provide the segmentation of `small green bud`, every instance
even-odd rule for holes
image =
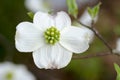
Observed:
[[[88,12],[92,19],[93,19],[98,15],[101,3],[102,2],[99,3],[95,6],[92,8],[88,7]]]
[[[27,14],[32,20],[34,16],[34,13],[32,12],[28,12]]]
[[[54,32],[51,32],[52,37],[54,34]]]
[[[51,30],[51,31],[55,31],[56,29],[52,27]]]
[[[52,44],[55,42],[52,40],[49,41],[51,45]]]
[[[56,35],[55,34],[55,38],[58,38],[60,36]]]
[[[68,13],[74,17],[75,18],[77,18],[78,12],[78,7],[76,1],[77,0],[67,0],[68,12]]]
[[[54,40],[54,37],[51,37],[52,40]]]
[[[49,40],[46,39],[46,41],[45,39],[46,43],[49,43]]]
[[[48,38],[48,36],[46,35],[43,36],[46,38]]]
[[[51,38],[52,37],[48,36],[47,39],[50,40]]]
[[[49,35],[50,35],[50,31],[47,31],[46,34]]]
[[[118,64],[114,63],[114,66],[117,73],[117,77],[116,80],[120,80],[120,68]]]

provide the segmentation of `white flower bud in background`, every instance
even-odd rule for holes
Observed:
[[[25,5],[27,9],[33,12],[41,11],[48,12],[48,11],[53,10],[53,11],[56,10],[54,11],[59,10],[67,10],[66,0],[25,0]],[[76,0],[78,4],[79,8],[80,8],[84,5],[88,3],[92,3],[92,4],[98,1],[99,0]]]
[[[4,63],[0,63],[0,80],[36,80],[32,73],[27,70],[26,66],[22,65],[17,65],[11,62],[2,62]]]
[[[48,12],[49,10],[49,6],[46,2],[46,0],[25,0],[25,5],[27,9],[33,12],[39,11]]]
[[[92,19],[87,10],[88,9],[86,9],[80,18],[79,21],[84,24],[88,26],[91,26],[92,20]],[[98,19],[98,17],[97,15],[94,19],[94,23],[96,23]]]
[[[88,13],[87,8],[83,13],[81,17],[80,16],[79,21],[83,24],[91,27],[92,19],[90,15]],[[92,42],[94,38],[94,34],[93,31],[92,31],[85,27],[81,25],[82,27],[88,29],[88,36],[86,37],[88,40],[90,44]],[[94,23],[96,23],[98,19],[98,17],[97,15],[94,19]]]
[[[119,53],[120,51],[120,38],[117,39],[116,49]]]
[[[118,54],[120,54],[120,38],[118,38],[116,42],[116,47],[113,51],[113,53]]]

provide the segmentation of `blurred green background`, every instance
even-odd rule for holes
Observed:
[[[15,38],[16,25],[21,22],[24,21],[31,21],[31,20],[27,15],[28,10],[26,9],[24,4],[24,0],[1,0],[0,3],[0,61],[2,62],[7,61],[11,61],[18,64],[25,64],[32,73],[36,76],[38,80],[115,80],[116,76],[116,73],[114,69],[113,64],[115,62],[119,64],[120,64],[120,58],[116,56],[110,55],[108,56],[84,59],[76,59],[78,60],[72,59],[72,60],[70,64],[66,67],[62,69],[58,70],[42,70],[37,68],[34,63],[32,58],[32,54],[30,53],[22,53],[18,52],[15,48],[15,43],[14,36]],[[115,48],[116,44],[116,40],[120,35],[120,0],[101,0],[102,3],[99,15],[99,18],[96,24],[95,25],[98,30],[113,48]],[[96,38],[95,38],[93,42],[92,42],[88,51],[82,54],[78,55],[78,56],[96,53],[105,51],[107,52],[108,51],[106,47],[101,43],[101,41]],[[82,6],[79,10],[79,16],[81,15],[87,6],[93,6],[98,3],[97,2],[93,3],[87,3],[83,5]],[[66,8],[64,9],[58,9],[58,11],[61,10],[65,10]]]

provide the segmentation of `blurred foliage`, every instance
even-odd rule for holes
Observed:
[[[78,8],[76,0],[66,0],[67,2],[68,9],[68,13],[76,19],[78,14]]]
[[[116,28],[114,30],[115,34],[120,36],[120,25],[115,26]]]
[[[93,58],[93,59],[79,60],[72,60],[72,61],[68,67],[67,69],[68,69],[69,72],[70,70],[71,74],[72,72],[75,77],[75,79],[73,80],[99,80],[101,73],[102,65],[101,64],[101,60],[97,59],[98,58]],[[89,68],[88,66],[89,64]]]
[[[120,80],[120,68],[118,64],[114,63],[114,66],[117,73],[117,77],[116,80]]]
[[[34,13],[32,12],[28,12],[27,14],[32,20],[34,16]]]
[[[88,12],[92,19],[93,19],[98,15],[100,8],[101,3],[100,1],[97,5],[92,8],[88,7]]]

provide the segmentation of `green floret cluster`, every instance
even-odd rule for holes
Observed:
[[[54,44],[60,40],[60,32],[61,31],[57,30],[57,28],[52,26],[53,27],[48,28],[44,33],[44,35],[46,43],[54,45]]]

